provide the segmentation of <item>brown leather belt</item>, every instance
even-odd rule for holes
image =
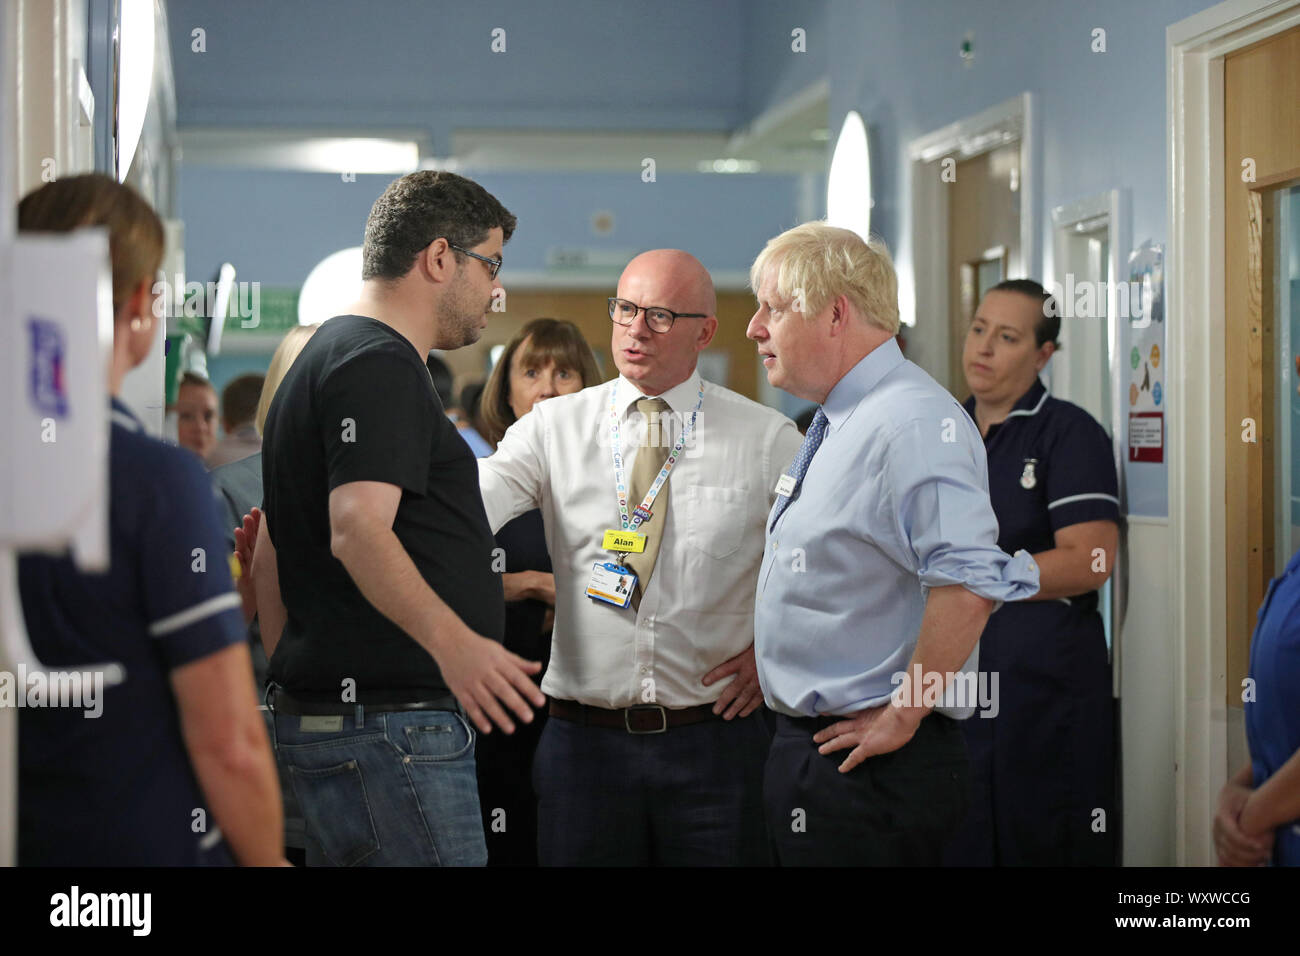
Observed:
[[[549,714],[560,719],[590,726],[623,730],[631,734],[653,734],[666,732],[668,729],[722,718],[713,713],[713,704],[706,704],[678,709],[669,709],[659,705],[639,705],[622,709],[608,709],[581,704],[573,701],[552,698],[549,707]]]

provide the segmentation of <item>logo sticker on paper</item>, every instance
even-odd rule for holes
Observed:
[[[42,414],[66,418],[68,411],[68,399],[64,378],[65,340],[63,331],[57,323],[36,317],[28,317],[30,340],[29,386],[33,405]]]

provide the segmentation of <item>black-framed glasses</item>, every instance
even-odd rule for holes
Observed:
[[[499,271],[503,264],[503,258],[490,258],[453,244],[449,243],[448,246],[452,249],[479,260],[488,264],[490,268],[489,269],[490,278],[495,279]]]
[[[707,314],[689,313],[678,313],[662,307],[641,307],[628,300],[610,296],[608,303],[610,318],[618,325],[629,326],[633,323],[638,312],[644,311],[647,326],[654,332],[665,333],[670,330],[676,318],[706,318]]]

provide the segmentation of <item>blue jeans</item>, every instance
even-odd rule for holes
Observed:
[[[274,722],[276,751],[286,768],[305,821],[306,853],[308,866],[480,866],[486,864],[486,850],[479,805],[474,756],[475,732],[459,713],[452,711],[363,712],[359,722],[356,717],[302,717],[277,713]]]
[[[282,759],[278,754],[274,755],[282,796],[284,827],[283,843],[286,849],[305,850],[304,826],[301,811],[298,805],[287,769]],[[274,724],[274,715],[264,704],[260,709],[267,726],[268,739],[274,742],[276,736]]]

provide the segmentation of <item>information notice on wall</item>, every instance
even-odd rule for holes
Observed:
[[[1164,335],[1162,247],[1147,241],[1129,256],[1129,302],[1141,308],[1131,308],[1129,319],[1130,328],[1128,408],[1128,461],[1133,462],[1163,463],[1165,439],[1164,416],[1167,399],[1164,382]]]

